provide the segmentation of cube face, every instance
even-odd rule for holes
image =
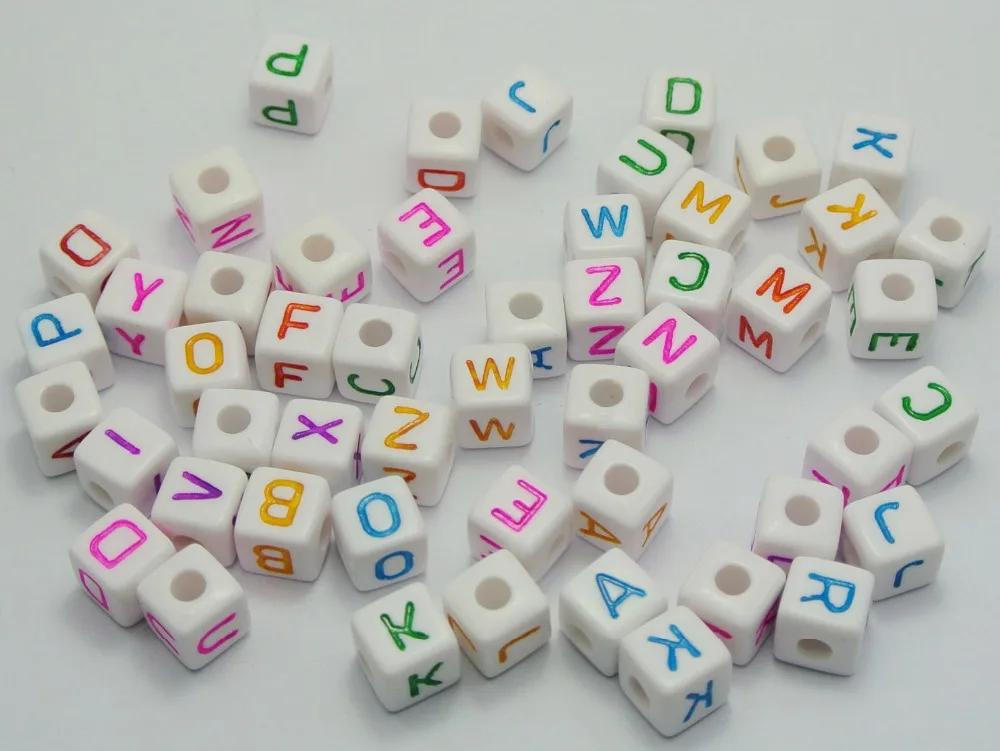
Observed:
[[[986,221],[964,208],[938,199],[928,199],[902,229],[895,243],[894,257],[925,261],[931,264],[936,278],[938,305],[947,308],[955,307],[963,298],[967,289],[976,277],[990,239],[990,227]]]
[[[587,361],[614,358],[617,344],[624,333],[641,319],[645,313],[642,275],[637,264],[628,257],[568,261],[564,269],[564,296],[568,335],[568,356],[575,361]]]
[[[398,589],[355,612],[351,621],[352,636],[362,669],[380,702],[390,711],[398,711],[438,693],[458,682],[461,674],[461,656],[457,641],[442,613],[424,584],[414,583]]]
[[[184,305],[185,319],[188,325],[214,322],[231,321],[237,324],[243,337],[248,354],[253,354],[260,321],[271,287],[271,276],[268,264],[254,259],[217,253],[208,253],[200,256],[191,277]]]
[[[333,495],[356,485],[362,478],[361,450],[364,433],[364,418],[360,409],[352,405],[335,402],[297,399],[287,402],[271,452],[271,466],[320,476],[326,480]]]
[[[889,206],[896,207],[908,173],[909,161],[914,135],[912,124],[902,119],[878,114],[854,112],[848,114],[842,122],[834,156],[829,182],[831,188],[852,180],[860,178],[867,180],[878,192]]]
[[[563,293],[560,285],[555,282],[533,280],[487,283],[485,292],[487,340],[496,343],[522,343],[530,350],[533,379],[563,376],[567,369],[567,332]]]
[[[482,100],[483,145],[514,166],[524,171],[534,170],[567,139],[572,124],[573,100],[568,89],[542,72],[526,66],[516,71],[499,87]]]
[[[445,614],[463,652],[482,674],[488,678],[496,677],[525,659],[550,641],[552,631],[549,605],[545,595],[525,569],[509,551],[503,550],[471,566],[448,584],[443,597]]]
[[[530,351],[524,344],[486,344],[461,347],[455,350],[451,364],[451,387],[457,425],[458,445],[464,448],[487,448],[524,446],[531,442],[533,434],[532,371]]]
[[[695,165],[700,165],[707,161],[712,137],[716,123],[716,85],[713,77],[704,73],[691,73],[658,71],[650,75],[644,93],[640,120],[641,124],[672,140],[691,154]]]
[[[645,446],[646,423],[648,415],[649,377],[645,372],[635,368],[600,364],[583,364],[575,367],[570,375],[565,403],[563,441],[564,462],[571,467],[584,468],[605,441],[616,440],[641,452]]]
[[[509,549],[535,580],[540,579],[564,552],[569,544],[572,507],[569,500],[519,466],[513,465],[492,484],[486,494],[471,507],[468,519],[469,548],[473,558],[482,559],[501,549]]]
[[[726,311],[735,278],[735,261],[732,255],[716,248],[669,239],[659,247],[647,284],[645,300],[647,310],[651,310],[665,301],[681,309],[717,337],[721,335],[724,329]]]
[[[75,576],[88,596],[107,614],[120,625],[127,627],[137,624],[143,619],[143,612],[137,596],[137,589],[140,582],[159,565],[175,554],[174,544],[136,508],[128,504],[121,504],[110,511],[83,532],[70,547],[69,556]]]
[[[923,356],[928,351],[937,317],[937,299],[934,273],[930,265],[923,261],[885,259],[864,261],[857,266],[852,286],[848,294],[848,348],[853,356],[865,359],[911,359]]]
[[[659,532],[672,499],[673,477],[665,467],[639,451],[614,440],[608,440],[600,447],[573,486],[572,497],[578,536],[603,550],[618,546],[634,559],[638,559]]]
[[[336,300],[323,297],[279,290],[271,293],[265,306],[258,331],[255,352],[255,364],[258,382],[262,388],[279,393],[321,399],[329,397],[334,390],[335,376],[332,359],[334,344],[343,314],[343,304]]]
[[[271,465],[271,449],[274,442],[279,421],[280,405],[276,396],[267,392],[238,389],[209,389],[202,393],[192,439],[192,448],[195,455],[202,458],[230,464],[250,473],[261,467]]]
[[[559,623],[566,637],[601,673],[609,677],[618,674],[619,644],[628,634],[668,609],[668,599],[661,586],[621,549],[612,548],[567,583],[559,595]]]
[[[41,267],[48,288],[56,297],[64,297],[76,293],[83,293],[91,306],[96,306],[105,284],[118,263],[125,258],[138,258],[138,253],[135,243],[126,232],[110,220],[93,211],[88,210],[82,212],[60,229],[57,235],[42,245],[39,252]]]
[[[867,180],[857,179],[827,190],[804,204],[800,221],[799,251],[808,266],[836,292],[844,291],[849,287],[858,263],[871,258],[888,258],[892,253],[900,228],[900,222],[887,203]]]
[[[654,244],[673,239],[705,245],[726,251],[735,256],[741,250],[746,230],[749,226],[751,198],[746,194],[699,169],[691,169],[684,173],[677,181],[656,211],[652,234]]]
[[[903,379],[881,395],[874,407],[874,411],[904,434],[915,447],[907,480],[912,485],[919,485],[932,479],[956,464],[967,455],[978,425],[978,411],[966,395],[942,371],[932,367],[925,367]]]
[[[844,502],[840,489],[814,480],[781,475],[771,475],[766,481],[758,507],[752,552],[778,566],[786,573],[792,561],[800,556],[830,560],[836,560],[840,541]]]
[[[585,260],[615,258],[631,258],[639,265],[640,272],[645,273],[646,253],[646,235],[641,204],[636,196],[619,194],[591,197],[572,200],[567,203],[564,218],[564,240],[567,258]]]
[[[477,193],[479,178],[479,163],[482,133],[482,114],[478,102],[432,99],[419,99],[410,106],[407,130],[407,154],[405,184],[407,190],[414,194],[424,189],[432,189],[453,197],[471,197]]]
[[[422,347],[419,317],[408,311],[361,303],[346,308],[333,350],[333,362],[338,391],[342,397],[353,401],[375,404],[381,397],[394,395],[406,398],[414,394],[420,370]]]
[[[785,574],[782,569],[744,549],[729,543],[715,543],[703,554],[682,584],[678,596],[678,605],[690,608],[719,638],[731,654],[735,665],[746,665],[751,661],[773,629],[780,597],[785,581]]]
[[[819,160],[800,121],[787,120],[763,124],[738,132],[736,138],[735,171],[739,185],[751,198],[751,216],[755,219],[766,219],[801,211],[804,203],[820,193],[822,172]]]
[[[81,293],[75,293],[39,305],[22,312],[18,317],[17,324],[30,369],[37,373],[75,361],[82,361],[87,367],[99,391],[114,385],[115,376],[108,347],[87,297]]]
[[[78,445],[103,418],[103,408],[96,388],[86,366],[82,362],[76,361],[44,371],[19,382],[15,389],[15,396],[42,474],[50,478],[75,470],[73,456]]]
[[[779,606],[775,629],[774,652],[776,659],[820,671],[841,675],[851,675],[856,671],[872,602],[874,578],[868,571],[842,563],[802,556],[795,559],[790,568]]]
[[[258,124],[306,134],[316,134],[322,128],[332,97],[333,56],[331,45],[322,41],[277,32],[265,38],[252,72],[249,85],[249,100],[251,119]]]
[[[138,585],[137,594],[148,625],[168,649],[190,670],[199,670],[249,634],[250,616],[245,593],[232,575],[202,546],[195,544],[185,548],[157,568]]]
[[[332,507],[333,530],[341,557],[354,586],[361,591],[368,591],[385,586],[422,574],[426,570],[428,552],[426,527],[418,507],[404,480],[398,476],[390,476],[336,493],[333,498]]]
[[[346,305],[363,300],[370,294],[373,282],[373,271],[371,255],[361,242],[340,222],[329,214],[322,214],[307,222],[277,241],[271,251],[275,287],[288,291],[333,298]]]
[[[820,339],[826,327],[832,303],[832,290],[822,279],[794,264],[781,254],[771,254],[735,288],[726,313],[726,328],[730,340],[757,359],[778,372],[786,372]]]
[[[924,502],[916,490],[908,485],[853,502],[844,512],[844,558],[847,563],[869,571],[874,577],[873,600],[878,601],[928,585],[936,578],[944,553],[944,543]]]
[[[168,330],[177,326],[181,320],[188,281],[187,275],[181,271],[131,258],[124,258],[117,266],[109,278],[95,309],[95,314],[111,353],[160,365],[165,361],[165,337]]]
[[[361,449],[363,476],[369,480],[392,475],[400,476],[405,480],[415,500],[422,506],[433,506],[440,502],[450,477],[455,455],[455,414],[451,407],[438,403],[394,397],[383,397],[375,407]]]

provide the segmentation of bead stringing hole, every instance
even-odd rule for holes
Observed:
[[[244,282],[243,274],[236,268],[229,267],[217,270],[211,277],[210,284],[214,292],[220,295],[226,296],[234,294],[238,292],[242,289]]]
[[[930,233],[937,239],[944,242],[952,242],[957,240],[961,237],[963,230],[961,223],[955,218],[948,216],[942,216],[934,219],[930,226]]]
[[[881,283],[881,289],[884,295],[890,299],[896,301],[904,301],[908,299],[913,295],[915,288],[912,280],[907,275],[896,273],[885,276]]]
[[[601,407],[612,407],[620,403],[624,396],[623,386],[617,381],[610,379],[602,379],[592,384],[589,393],[590,398],[593,403]]]
[[[318,263],[325,261],[333,255],[334,251],[334,244],[332,239],[325,235],[316,234],[308,236],[302,243],[301,250],[302,254],[307,260]]]
[[[622,464],[614,464],[605,471],[604,478],[604,483],[607,490],[616,495],[627,495],[635,491],[639,484],[639,475],[636,469],[630,465]]]
[[[800,639],[797,644],[797,648],[800,654],[809,659],[816,660],[827,660],[832,656],[833,650],[828,644],[820,640],[806,638],[808,639]]]
[[[880,442],[878,435],[875,431],[866,426],[856,426],[848,430],[844,437],[844,443],[848,450],[859,455],[868,455],[877,450]]]
[[[818,521],[820,517],[820,509],[818,504],[814,499],[807,496],[798,495],[791,498],[785,503],[785,515],[792,523],[798,526],[810,526]]]
[[[249,411],[245,406],[236,404],[237,405],[227,405],[217,414],[217,425],[220,431],[227,434],[233,435],[241,433],[247,429],[251,422],[251,415]]]
[[[187,570],[175,576],[171,583],[170,591],[174,598],[183,602],[190,602],[200,597],[206,591],[206,581],[204,577],[200,572],[193,570]]]
[[[362,343],[369,347],[375,348],[380,347],[389,342],[392,337],[392,327],[388,322],[378,319],[366,321],[360,328],[359,333],[359,337]]]
[[[942,451],[938,457],[937,462],[939,466],[945,466],[953,463],[964,454],[966,450],[966,446],[965,442],[960,441],[951,444]]]
[[[42,391],[40,399],[41,405],[46,411],[53,413],[57,413],[65,411],[74,404],[75,395],[71,387],[64,384],[54,384],[47,387]]]
[[[230,181],[228,172],[222,166],[212,166],[202,171],[199,176],[197,182],[200,189],[205,193],[214,195],[223,192],[228,188]]]
[[[511,589],[507,582],[497,577],[490,577],[480,582],[475,589],[474,596],[478,604],[487,610],[498,610],[507,605],[511,597]]]
[[[628,685],[631,693],[635,701],[644,708],[649,708],[649,698],[647,693],[640,682],[634,676],[629,678]]]
[[[451,112],[440,112],[431,117],[429,125],[431,133],[439,138],[445,139],[452,138],[460,132],[461,128],[461,120],[457,115]]]
[[[750,588],[751,580],[749,573],[744,567],[734,564],[729,564],[720,569],[715,576],[715,584],[718,589],[725,594],[735,596],[742,594]]]
[[[790,139],[784,136],[774,136],[767,139],[763,145],[763,151],[766,157],[772,161],[781,162],[786,161],[794,155],[796,150],[794,142]]]
[[[541,299],[538,295],[531,293],[520,293],[511,298],[508,304],[509,309],[512,315],[517,318],[523,320],[530,320],[535,318],[542,313],[543,303]]]

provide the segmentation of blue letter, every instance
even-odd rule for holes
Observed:
[[[693,701],[683,720],[685,724],[691,719],[699,703],[704,702],[706,710],[711,709],[713,702],[713,681],[709,680],[704,694],[692,693],[687,694],[686,699]]]
[[[376,492],[365,496],[358,504],[357,509],[358,518],[365,533],[371,537],[382,538],[390,536],[400,528],[401,520],[397,504],[393,498],[385,493]],[[368,515],[368,506],[372,503],[378,501],[384,502],[391,518],[390,526],[382,530],[376,530],[372,525]]]
[[[578,455],[580,459],[586,459],[594,455],[604,443],[604,440],[586,439],[579,439],[578,441],[581,446],[591,446]]]
[[[669,629],[678,640],[674,641],[660,637],[646,637],[649,642],[658,644],[668,647],[667,668],[674,673],[677,669],[677,659],[676,650],[682,648],[686,650],[695,658],[699,658],[701,653],[684,635],[677,626],[672,624]]]
[[[544,356],[545,352],[549,351],[553,348],[550,345],[536,349],[530,351],[534,359],[533,367],[544,370],[550,370],[554,368],[544,362]]]
[[[59,319],[49,313],[42,313],[32,320],[30,325],[31,331],[36,343],[40,347],[45,347],[74,337],[82,333],[82,329],[78,328],[68,332],[63,327]],[[55,336],[48,339],[44,338],[40,330],[42,323],[47,321],[52,324],[55,331]]]
[[[887,526],[884,519],[885,513],[890,510],[899,510],[899,502],[886,502],[877,507],[874,513],[874,518],[885,540],[890,544],[894,544],[895,540]]]
[[[906,564],[897,571],[894,580],[894,588],[898,588],[901,587],[904,571],[909,568],[919,566],[924,564],[924,560],[920,559]]]
[[[818,600],[822,601],[827,610],[833,613],[841,613],[846,611],[851,607],[855,594],[856,588],[853,583],[828,577],[815,573],[809,573],[808,578],[822,583],[824,588],[822,593],[816,595],[802,596],[800,602],[806,602]],[[846,588],[846,592],[844,603],[840,606],[835,606],[829,598],[830,589],[835,586]]]
[[[605,206],[600,207],[599,218],[596,228],[587,209],[582,209],[581,212],[588,226],[591,233],[594,238],[601,238],[603,235],[603,227],[606,220],[609,224],[612,232],[616,237],[621,238],[624,232],[628,214],[628,205],[623,205],[620,209],[617,227],[609,207]]]
[[[412,570],[414,563],[414,557],[411,552],[401,550],[389,554],[378,560],[375,564],[375,574],[376,578],[382,581],[391,581],[399,578],[407,574]],[[398,573],[389,575],[385,571],[385,563],[395,557],[402,557],[402,568]]]
[[[617,620],[619,616],[618,609],[625,600],[632,596],[646,597],[646,592],[642,589],[629,584],[619,579],[604,573],[598,573],[595,578],[598,589],[611,617]],[[606,584],[613,584],[622,590],[618,597],[612,600]]]
[[[526,85],[524,81],[517,81],[509,87],[509,99],[532,115],[537,110],[518,96],[517,92]]]
[[[547,130],[543,138],[543,153],[546,153],[548,149],[549,136],[552,130],[560,124],[562,120],[556,120]]]
[[[866,147],[871,146],[883,156],[887,158],[893,158],[893,153],[878,144],[882,140],[896,140],[899,134],[875,131],[865,128],[856,128],[857,132],[872,137],[868,140],[860,141],[853,145],[853,150],[859,150]]]

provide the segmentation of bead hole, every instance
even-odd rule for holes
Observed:
[[[198,186],[204,192],[210,194],[218,194],[224,191],[229,187],[230,179],[228,172],[222,166],[212,166],[202,171],[198,178]]]
[[[849,429],[844,436],[844,443],[847,449],[853,453],[859,455],[869,455],[876,451],[880,442],[878,435],[874,430],[866,426],[856,426]]]
[[[622,464],[614,464],[605,471],[604,478],[605,487],[613,494],[622,496],[631,494],[638,488],[639,482],[639,475],[636,469],[630,465]]]
[[[490,124],[486,127],[488,138],[498,146],[508,150],[513,149],[514,145],[513,138],[507,130],[496,124]]]
[[[542,299],[538,295],[531,293],[520,293],[511,298],[508,305],[510,311],[513,316],[522,320],[530,320],[536,318],[541,314],[543,307]]]
[[[591,401],[598,406],[608,408],[613,407],[621,402],[624,396],[624,391],[620,382],[610,379],[603,379],[592,384],[589,393]]]
[[[41,394],[41,406],[47,411],[53,413],[63,412],[71,407],[75,399],[75,394],[70,386],[63,384],[54,384],[45,388]]]
[[[637,705],[644,709],[648,709],[650,705],[649,697],[645,689],[636,677],[632,676],[628,681],[629,692]]]
[[[913,294],[915,288],[913,282],[908,276],[898,273],[893,273],[884,277],[881,283],[881,288],[884,295],[890,299],[896,301],[904,301],[910,298]]]
[[[817,340],[823,331],[825,322],[823,321],[817,321],[810,325],[803,335],[801,343],[803,347],[809,347]]]
[[[88,494],[103,508],[109,510],[115,505],[108,491],[102,485],[95,481],[88,483]]]
[[[702,373],[692,380],[688,386],[685,393],[686,399],[692,401],[698,399],[708,388],[710,379],[708,373]]]
[[[171,541],[174,545],[176,551],[180,551],[189,546],[198,542],[189,536],[179,535],[171,538]]]
[[[362,343],[369,347],[375,348],[380,347],[389,342],[392,337],[393,333],[391,325],[385,321],[377,319],[367,321],[360,327],[359,336]]]
[[[227,434],[233,435],[241,433],[247,429],[251,422],[251,415],[248,409],[242,405],[227,405],[217,413],[217,425],[220,431]]]
[[[763,151],[766,157],[772,161],[783,162],[794,156],[796,150],[795,143],[790,139],[784,136],[774,136],[767,139],[763,145]]]
[[[715,580],[715,584],[718,589],[725,594],[735,596],[742,594],[750,588],[751,582],[750,574],[744,567],[734,564],[728,564],[722,568],[716,573]]]
[[[489,610],[498,610],[506,606],[511,598],[511,589],[508,583],[502,579],[495,577],[490,577],[480,582],[475,589],[474,596],[478,604],[482,607]]]
[[[398,278],[405,276],[406,272],[404,264],[397,255],[387,250],[383,250],[381,253],[382,262],[391,273]]]
[[[194,570],[188,570],[179,574],[172,579],[170,590],[174,598],[183,602],[190,602],[197,599],[205,592],[206,586],[206,581],[202,573]]]
[[[937,463],[940,466],[947,466],[956,462],[965,452],[967,448],[965,442],[960,441],[951,444],[944,449],[938,456]]]
[[[228,267],[217,270],[212,276],[210,282],[212,290],[220,295],[226,296],[234,294],[238,292],[242,289],[244,282],[243,274],[236,268]]]
[[[818,503],[814,499],[807,496],[798,495],[791,498],[785,503],[785,514],[789,521],[798,526],[810,526],[816,523],[820,517],[820,508]]]
[[[942,216],[934,219],[930,226],[931,234],[937,239],[944,242],[953,242],[959,239],[963,232],[963,228],[960,222],[955,218],[948,216]]]
[[[826,643],[817,639],[805,638],[807,639],[800,639],[797,643],[797,648],[800,654],[808,659],[819,661],[823,661],[827,660],[832,656],[833,652],[832,648]]]
[[[429,127],[432,134],[438,138],[447,139],[455,136],[461,131],[461,120],[455,113],[449,112],[439,112],[432,116],[429,123]]]
[[[307,260],[317,263],[328,260],[334,254],[334,243],[332,239],[325,235],[316,234],[308,236],[302,243],[301,250],[302,254]]]
[[[581,651],[588,652],[592,649],[593,645],[592,641],[586,633],[579,626],[575,624],[564,624],[564,630],[568,637]]]

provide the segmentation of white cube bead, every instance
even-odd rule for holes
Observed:
[[[333,298],[345,304],[362,301],[370,294],[373,282],[373,270],[371,254],[357,238],[340,222],[329,214],[322,214],[301,225],[295,230],[279,239],[271,249],[271,259],[274,269],[274,288]]]
[[[583,468],[606,440],[616,440],[639,451],[644,451],[650,382],[648,375],[640,369],[604,364],[583,364],[575,367],[570,375],[566,394],[563,423],[563,448],[564,462],[570,467]]]
[[[240,566],[247,572],[303,581],[314,581],[322,570],[331,537],[330,498],[329,486],[321,477],[287,470],[263,467],[256,470],[251,474],[240,505],[234,528],[234,534],[237,556]]]
[[[707,393],[714,381],[718,367],[720,352],[719,340],[709,331],[679,308],[669,303],[662,303],[653,309],[621,338],[616,351],[615,364],[636,367],[646,372],[650,379],[649,412],[655,418],[666,425],[675,421]]]
[[[280,408],[277,396],[268,392],[239,389],[207,389],[201,397],[192,438],[192,449],[195,456],[234,465],[249,473],[260,467],[270,466],[271,452],[278,428]]]
[[[191,277],[184,305],[185,320],[188,325],[221,321],[231,321],[237,324],[243,336],[248,354],[253,355],[260,321],[271,287],[271,275],[269,265],[256,259],[220,253],[207,253],[200,256]]]
[[[857,669],[872,602],[874,578],[870,572],[843,563],[800,556],[791,565],[778,609],[774,642],[775,659],[820,671],[841,675],[852,675]]]
[[[821,428],[807,444],[802,475],[806,478],[832,485],[841,491],[844,504],[902,485],[907,479],[914,446],[906,436],[886,420],[871,410],[863,407],[853,407],[844,411]]]
[[[124,258],[109,278],[95,309],[95,314],[112,353],[160,365],[164,365],[166,332],[180,324],[188,282],[187,274],[175,269],[131,258]]]
[[[322,127],[332,99],[333,58],[331,46],[320,40],[282,33],[272,33],[267,36],[261,48],[251,74],[249,85],[249,102],[251,119],[258,124],[306,134],[317,134]]]
[[[128,408],[117,408],[109,413],[78,445],[74,454],[77,477],[86,494],[103,509],[110,510],[116,506],[127,503],[148,514],[170,463],[178,456],[178,449],[172,437],[150,421]]]
[[[143,619],[143,611],[136,594],[139,583],[160,564],[175,554],[174,544],[137,509],[129,504],[121,504],[108,512],[76,538],[68,552],[75,576],[88,596],[117,623],[126,627],[135,625]]]
[[[697,168],[686,171],[676,182],[656,212],[651,235],[655,246],[667,240],[676,239],[721,249],[736,256],[742,248],[745,235],[750,223],[750,197],[738,189]]]
[[[478,102],[436,99],[419,99],[410,106],[407,127],[407,150],[405,186],[409,192],[416,193],[424,189],[432,189],[453,197],[470,197],[477,194],[479,181],[479,164],[482,134],[482,113]]]
[[[857,266],[848,296],[848,349],[853,356],[865,359],[910,359],[922,357],[930,347],[938,312],[934,272],[930,265],[923,261],[896,259],[865,260]]]
[[[211,323],[184,326],[168,330],[166,338],[165,369],[168,389],[179,424],[183,427],[193,427],[201,396],[207,388],[249,389],[251,385],[248,359],[244,340],[238,326],[233,321],[219,321]]]
[[[731,254],[716,248],[669,239],[661,245],[656,253],[652,270],[648,276],[645,297],[646,310],[651,310],[663,302],[672,303],[693,318],[717,337],[722,335],[726,310],[734,282],[735,272],[735,260]]]
[[[422,400],[414,400],[394,396],[381,399],[373,410],[368,429],[361,445],[361,458],[364,477],[371,481],[387,475],[399,475],[405,480],[416,501],[422,506],[433,506],[439,503],[449,480],[455,457],[455,418],[453,409],[448,405]]]
[[[900,228],[900,222],[888,205],[866,180],[856,179],[828,190],[804,203],[799,226],[799,253],[810,268],[830,285],[834,292],[844,291],[849,287],[857,264],[871,258],[888,258],[892,253]]]
[[[87,210],[82,212],[60,229],[57,234],[41,245],[39,253],[41,267],[47,288],[58,298],[77,293],[85,294],[91,306],[96,305],[108,279],[119,262],[126,257],[137,258],[138,253],[135,243],[127,233],[112,221],[93,211]]]
[[[829,179],[830,188],[857,178],[863,178],[872,184],[889,206],[896,207],[908,173],[909,163],[914,134],[912,125],[907,121],[899,118],[853,112],[845,116],[841,124]]]
[[[542,482],[517,465],[512,465],[495,481],[491,484],[484,495],[471,506],[468,517],[468,535],[470,551],[474,558],[481,559],[501,549],[509,549],[536,581],[540,579],[567,549],[571,538],[572,508],[569,500],[547,483]]]
[[[532,374],[534,378],[548,378],[564,375],[567,369],[567,333],[563,293],[560,285],[556,282],[537,280],[523,280],[515,282],[499,282],[487,283],[485,291],[487,340],[496,343],[523,343],[529,348],[532,360]]]
[[[271,458],[272,466],[321,476],[328,482],[333,494],[353,486],[361,480],[361,449],[364,432],[364,418],[360,409],[353,405],[327,401],[295,399],[288,402],[283,413],[272,449]]]
[[[571,494],[577,525],[576,532],[581,538],[603,550],[618,546],[637,561],[662,528],[662,523],[672,501],[673,476],[662,464],[633,448],[614,440],[607,440],[601,446],[575,482]]]
[[[767,479],[759,501],[752,551],[787,571],[790,564],[798,555],[835,561],[839,545],[844,504],[841,492],[838,488],[813,480],[772,473]]]
[[[246,597],[239,583],[203,546],[195,544],[187,547],[159,566],[138,585],[137,594],[148,625],[163,643],[185,667],[194,670],[201,669],[250,633],[250,616]]]
[[[597,194],[628,194],[637,197],[642,210],[643,225],[647,237],[653,236],[653,226],[656,213],[672,188],[693,165],[692,157],[685,149],[656,131],[644,126],[635,126],[599,161],[597,173]]]
[[[224,566],[232,566],[236,560],[236,554],[233,528],[239,506],[247,484],[247,475],[241,468],[220,462],[192,457],[180,457],[173,460],[164,476],[150,515],[151,520],[170,538],[179,549],[188,544],[196,543],[202,546]]]
[[[20,381],[15,388],[15,397],[42,474],[50,478],[75,470],[73,456],[78,445],[103,418],[103,408],[96,388],[88,370],[82,362],[76,361],[44,371]]]
[[[648,78],[644,93],[640,118],[641,124],[672,140],[692,155],[694,165],[706,163],[716,122],[716,85],[713,77],[707,74],[677,73],[656,71]]]
[[[99,391],[109,387],[115,382],[115,374],[108,346],[89,302],[83,293],[76,293],[52,300],[24,311],[18,316],[17,323],[30,369],[35,374],[76,361],[82,361],[87,367]]]
[[[567,139],[572,124],[573,102],[571,93],[561,84],[536,69],[523,66],[506,79],[502,86],[489,94],[482,100],[483,145],[514,166],[524,171],[534,170]]]
[[[177,214],[190,240],[198,252],[230,250],[257,237],[264,232],[264,212],[261,192],[248,167],[238,152],[230,145],[191,159],[176,168],[170,173],[169,181]]]
[[[424,584],[417,582],[396,590],[354,612],[351,621],[352,636],[362,670],[379,700],[387,710],[394,712],[404,709],[457,683],[461,676],[461,656],[457,641],[439,607]]]
[[[617,344],[624,333],[641,319],[645,312],[643,279],[638,266],[632,258],[607,258],[569,261],[564,268],[563,286],[568,334],[568,356],[577,361],[609,359],[614,357]]]
[[[334,343],[343,315],[343,304],[336,300],[313,295],[278,290],[271,293],[262,315],[255,347],[255,365],[258,382],[263,389],[290,395],[324,399],[332,394],[336,382],[332,359]]]
[[[342,398],[358,402],[374,404],[382,397],[393,395],[409,397],[414,395],[420,371],[422,349],[420,320],[416,314],[405,310],[362,303],[346,307],[334,346],[333,361],[337,389]]]
[[[820,340],[826,328],[832,304],[832,291],[826,282],[783,255],[775,253],[768,256],[734,288],[726,313],[726,328],[729,339],[740,348],[777,372],[784,373]]]
[[[419,508],[403,479],[398,476],[389,476],[339,492],[333,496],[332,507],[333,532],[346,570],[354,586],[361,591],[368,591],[393,584],[421,574],[426,570],[428,555],[427,530]]]
[[[564,241],[567,258],[587,260],[614,258],[633,258],[642,273],[646,272],[646,235],[641,204],[635,196],[618,194],[575,199],[567,202],[564,217]]]
[[[614,676],[618,673],[619,645],[622,639],[637,628],[668,609],[668,599],[665,591],[641,566],[618,547],[607,551],[568,582],[559,593],[559,624],[568,640],[605,676]]]
[[[991,232],[989,224],[979,216],[960,206],[937,199],[928,199],[902,229],[895,242],[894,257],[925,261],[931,264],[936,278],[938,305],[947,308],[954,307],[962,300],[970,283],[978,276],[977,272],[989,244]]]
[[[464,448],[484,448],[524,446],[531,442],[534,432],[531,355],[526,345],[520,344],[482,344],[459,347],[453,352],[450,371],[451,392],[454,405],[458,446]]]
[[[465,655],[486,678],[494,678],[519,663],[549,642],[552,632],[549,604],[546,596],[515,556],[504,549],[476,563],[461,573],[446,586],[443,596],[445,615]]]
[[[703,622],[687,607],[677,607],[651,620],[628,635],[620,644],[619,683],[624,693],[636,708],[658,732],[667,737],[675,736],[728,702],[733,666],[729,651]]]
[[[759,125],[737,132],[735,146],[735,170],[739,185],[751,198],[750,212],[753,219],[767,219],[801,211],[804,203],[820,193],[822,173],[821,166],[803,125],[797,120],[784,120]]]
[[[691,608],[719,638],[730,652],[735,665],[746,665],[752,660],[773,629],[780,597],[785,581],[785,572],[777,566],[745,549],[727,542],[720,542],[712,545],[703,553],[682,583],[678,593],[677,605]]]

